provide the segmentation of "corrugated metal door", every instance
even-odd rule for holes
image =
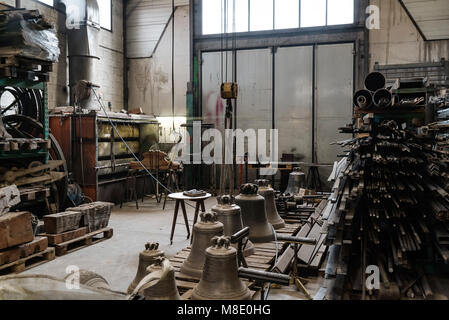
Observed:
[[[338,133],[338,128],[344,126],[351,121],[353,111],[352,106],[354,63],[353,53],[354,47],[352,43],[346,44],[322,45],[316,47],[316,82],[315,111],[315,142],[316,162],[321,163],[331,163],[339,158],[336,156],[341,153],[342,149],[338,146],[329,144],[333,142],[350,138],[349,134],[342,134]]]
[[[312,99],[313,87],[313,46],[305,46],[303,47],[290,47],[278,48],[275,58],[275,126],[278,130],[279,134],[279,158],[281,158],[283,153],[301,154],[303,162],[312,162],[312,132],[313,128],[312,121],[312,111],[313,103]]]

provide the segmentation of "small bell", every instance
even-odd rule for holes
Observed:
[[[157,258],[164,256],[164,252],[158,249],[159,247],[159,243],[146,243],[144,251],[140,252],[139,257],[139,263],[137,272],[135,278],[129,286],[127,292],[129,294],[131,294],[139,283],[148,273],[147,269],[150,265],[154,264]]]
[[[239,195],[235,199],[236,203],[241,209],[242,219],[244,227],[249,227],[250,229],[249,239],[255,243],[261,243],[274,241],[273,227],[268,221],[265,209],[265,199],[261,196],[257,194],[258,190],[258,185],[248,183],[241,186]]]
[[[305,175],[301,170],[301,168],[297,167],[296,166],[290,174],[289,173],[289,178],[288,185],[285,191],[284,190],[284,195],[295,196],[299,195],[300,191],[300,189],[304,187],[305,179]]]
[[[234,204],[235,198],[231,195],[225,195],[217,197],[217,204],[210,210],[217,214],[217,220],[224,224],[224,235],[230,237],[234,234],[243,229],[243,224],[241,215],[241,211],[240,207]],[[255,251],[253,243],[248,239],[243,239],[243,244],[247,243],[243,252],[243,256],[248,256],[253,255]],[[237,248],[237,244],[232,244],[233,248]]]
[[[145,300],[181,300],[177,287],[176,282],[175,276],[175,272],[169,261],[163,257],[157,258],[155,263],[147,268],[147,271],[151,276],[152,272],[155,276],[155,280],[159,278],[155,284],[150,286],[147,285],[142,287],[142,290]]]
[[[200,216],[200,221],[193,226],[193,241],[190,253],[188,257],[181,266],[180,273],[200,279],[202,273],[205,259],[205,250],[210,244],[211,239],[215,236],[219,236],[223,235],[224,227],[222,223],[217,221],[217,217],[215,213],[202,213]]]
[[[268,221],[273,225],[274,229],[280,229],[285,227],[285,223],[283,219],[279,215],[276,207],[275,200],[275,194],[274,189],[268,187],[269,181],[265,179],[260,179],[255,181],[259,185],[258,194],[265,198],[265,205],[267,216]]]
[[[206,257],[203,274],[199,283],[193,290],[192,297],[193,300],[251,300],[251,294],[247,287],[238,276],[238,272],[237,253],[236,249],[230,246],[230,237],[214,237],[212,240],[212,246],[206,249]]]

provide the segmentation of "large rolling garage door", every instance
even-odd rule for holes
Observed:
[[[312,97],[313,89],[313,46],[305,46],[303,47],[290,47],[278,48],[275,58],[275,126],[279,132],[279,158],[284,153],[288,153],[299,154],[303,162],[312,162],[312,140],[313,124],[312,119],[313,101]]]
[[[334,45],[321,45],[317,47],[316,58],[316,88],[315,111],[315,142],[316,162],[321,163],[331,163],[337,159],[337,155],[343,150],[338,146],[329,144],[338,140],[348,139],[348,135],[338,133],[338,128],[343,126],[351,121],[352,113],[353,77],[354,71],[353,44],[338,44]]]
[[[279,159],[285,153],[299,154],[304,162],[331,163],[336,160],[341,150],[338,146],[329,146],[331,142],[347,139],[347,135],[338,134],[338,128],[350,122],[352,115],[352,104],[354,64],[353,53],[354,48],[352,43],[328,45],[281,47],[273,51],[271,48],[262,49],[236,50],[236,73],[239,86],[239,94],[235,116],[236,127],[245,130],[250,128],[259,129],[270,129],[274,127],[279,130]],[[202,54],[202,107],[204,120],[209,123],[214,123],[217,127],[222,128],[225,103],[220,97],[219,90],[221,82],[220,62],[221,54],[217,52],[208,52]],[[228,74],[232,71],[229,65]],[[231,53],[227,61],[231,61]]]

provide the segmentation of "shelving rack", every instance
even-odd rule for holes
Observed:
[[[49,123],[48,100],[48,89],[47,82],[41,81],[34,81],[21,79],[7,78],[0,78],[0,87],[14,87],[19,88],[41,90],[43,99],[42,104],[43,110],[40,111],[43,117],[41,122],[43,127],[43,134],[42,138],[46,140],[49,139]],[[21,151],[10,151],[0,152],[0,160],[18,159],[37,158],[43,160],[43,162],[47,163],[49,156],[49,151],[45,150],[37,149],[38,150],[25,152]]]

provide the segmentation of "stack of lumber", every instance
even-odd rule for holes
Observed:
[[[326,278],[334,280],[328,287],[327,299],[342,297],[346,293],[352,297],[356,294],[365,299],[378,297],[379,290],[366,290],[366,268],[371,265],[378,266],[381,276],[381,286],[388,287],[397,285],[400,290],[400,297],[421,297],[429,298],[429,290],[425,290],[427,282],[422,270],[424,264],[435,266],[443,262],[449,264],[449,248],[447,240],[449,236],[448,214],[449,204],[448,184],[445,177],[449,172],[445,154],[440,152],[434,135],[423,135],[421,130],[388,120],[376,122],[373,114],[367,114],[363,120],[364,125],[370,128],[366,135],[344,142],[346,147],[350,149],[347,158],[341,161],[335,174],[335,182],[326,221],[327,243],[330,247],[326,271]],[[343,287],[352,288],[348,294]]]
[[[59,44],[55,29],[41,16],[37,10],[6,10],[0,12],[0,76],[4,77],[25,78],[32,78],[37,77],[42,81],[48,81],[48,73],[52,71],[52,64],[57,61],[60,53]]]
[[[18,273],[37,265],[54,259],[55,256],[53,248],[48,248],[48,241],[46,237],[34,237],[32,225],[32,218],[30,212],[12,212],[0,216],[0,273],[4,274],[12,273]]]
[[[327,251],[327,247],[325,243],[326,236],[323,232],[323,220],[325,219],[324,215],[328,204],[328,200],[323,200],[314,210],[307,220],[296,235],[298,237],[317,239],[317,245],[298,245],[298,251],[297,260],[299,264],[298,268],[300,275],[309,276],[317,276],[325,259]],[[286,273],[290,268],[294,260],[294,246],[290,244],[279,258],[274,268],[275,271],[282,273]]]

